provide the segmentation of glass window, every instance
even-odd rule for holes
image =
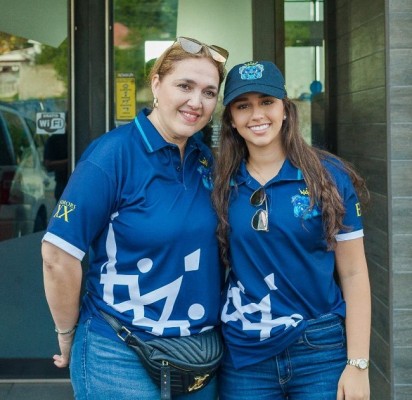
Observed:
[[[114,47],[115,119],[117,125],[132,120],[136,114],[136,110],[151,104],[152,96],[147,83],[147,75],[154,61],[162,52],[165,48],[172,44],[176,36],[178,0],[114,0],[114,27],[113,32]]]
[[[13,149],[12,156],[15,164],[20,165],[27,154],[31,152],[31,148],[29,140],[28,131],[24,126],[22,121],[17,114],[2,111],[2,116],[4,120],[4,123],[7,127],[10,135],[11,143]],[[32,163],[31,163],[33,168],[33,161]],[[30,158],[33,160],[33,157]]]
[[[323,0],[285,0],[285,77],[287,86],[288,96],[293,99],[299,110],[302,133],[308,142],[320,146],[324,146],[324,92],[325,80],[324,63],[323,4]]]
[[[66,182],[68,174],[67,151],[67,134],[64,121],[67,109],[68,78],[67,80],[68,60],[67,39],[55,47],[4,32],[0,32],[0,199],[0,240],[8,240],[45,229],[55,204],[62,181]],[[48,141],[55,137],[57,133],[66,140],[60,140],[58,147],[48,153],[55,162],[59,156],[64,164],[56,170],[44,157]]]
[[[214,44],[229,50],[230,55],[226,65],[227,71],[236,64],[253,58],[252,0],[236,0],[236,13],[233,13],[233,1],[229,2],[220,0],[197,1],[189,0],[113,0],[114,14],[113,39],[114,45],[114,88],[115,122],[118,125],[132,120],[137,112],[144,107],[151,107],[153,99],[147,76],[155,60],[164,50],[173,43],[177,36],[186,36],[195,38],[205,43]],[[217,147],[218,138],[220,127],[219,122],[222,109],[223,86],[212,121],[202,129],[202,140],[208,145],[213,148]]]

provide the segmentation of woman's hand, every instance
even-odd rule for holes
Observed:
[[[74,336],[74,331],[71,335],[66,335],[58,334],[58,340],[61,353],[62,354],[58,355],[57,354],[53,356],[54,364],[59,368],[63,368],[68,366],[70,361],[70,354]]]
[[[370,392],[369,377],[368,370],[360,370],[353,366],[346,366],[340,378],[338,385],[337,400],[370,400]]]

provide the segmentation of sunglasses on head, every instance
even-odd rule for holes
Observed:
[[[229,53],[226,49],[220,47],[215,45],[208,45],[191,38],[185,37],[177,37],[176,42],[180,44],[181,48],[185,51],[191,54],[196,54],[200,52],[203,47],[206,47],[215,61],[222,63],[226,63]]]
[[[269,228],[267,198],[266,193],[263,187],[262,187],[253,192],[250,198],[250,204],[255,207],[259,207],[265,204],[265,209],[258,209],[252,218],[251,223],[252,228],[257,231],[269,232]]]

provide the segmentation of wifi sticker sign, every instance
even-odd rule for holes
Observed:
[[[66,123],[65,118],[65,112],[60,112],[52,113],[36,113],[36,134],[65,134],[65,127]]]

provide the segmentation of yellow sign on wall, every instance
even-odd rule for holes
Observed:
[[[116,82],[115,86],[116,90],[116,120],[131,120],[135,117],[136,113],[136,87],[134,75],[131,73],[127,74],[123,73],[116,76]]]

